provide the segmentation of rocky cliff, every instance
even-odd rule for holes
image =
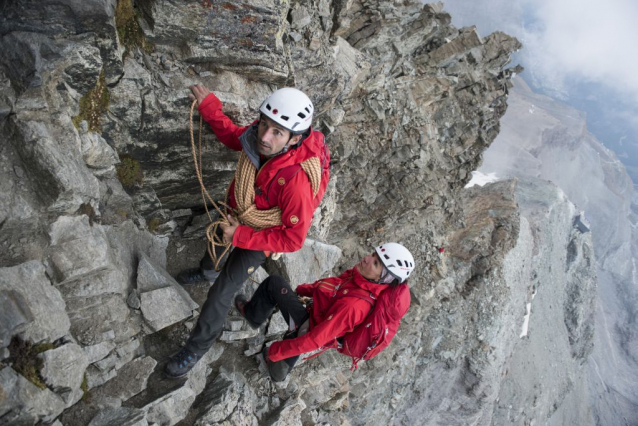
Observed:
[[[504,69],[519,42],[499,32],[482,39],[473,28],[455,29],[440,4],[380,1],[329,1],[175,2],[165,0],[5,1],[0,22],[0,120],[5,141],[1,149],[0,265],[1,316],[0,419],[1,423],[77,425],[268,424],[412,424],[417,418],[428,423],[488,423],[499,414],[497,402],[507,361],[519,341],[517,336],[531,284],[529,256],[539,252],[565,253],[572,242],[570,208],[562,198],[556,244],[532,243],[534,230],[518,213],[515,181],[467,191],[462,190],[498,131],[513,71]],[[316,105],[315,127],[325,133],[333,157],[331,184],[304,249],[266,266],[299,284],[352,265],[353,260],[381,241],[398,240],[412,249],[419,266],[411,283],[413,305],[395,341],[383,354],[352,373],[346,358],[330,352],[299,366],[283,385],[274,386],[265,374],[259,353],[265,342],[277,338],[285,328],[276,314],[262,330],[252,332],[231,313],[220,341],[182,382],[164,379],[161,362],[179,347],[193,325],[206,288],[181,289],[168,273],[199,259],[206,220],[191,161],[187,89],[193,83],[205,84],[219,96],[227,114],[240,124],[251,122],[262,99],[277,86],[294,85],[308,92]],[[222,198],[237,157],[204,131],[204,180],[210,192]],[[589,331],[580,314],[570,314],[581,299],[566,298],[564,319],[572,357],[579,360],[588,350]],[[587,267],[588,249],[578,248],[560,265],[567,270]],[[243,290],[250,295],[255,283],[248,282]]]

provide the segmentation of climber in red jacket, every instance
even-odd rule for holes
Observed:
[[[363,291],[374,300],[391,285],[397,285],[405,281],[414,268],[414,260],[410,252],[402,245],[395,243],[389,243],[377,247],[353,267],[337,277],[320,279],[314,283],[298,285],[294,292],[290,285],[280,276],[269,276],[260,285],[249,302],[242,294],[235,297],[235,306],[252,328],[257,328],[268,319],[275,307],[279,307],[281,313],[289,326],[289,331],[282,341],[274,342],[267,351],[265,357],[268,364],[270,374],[274,381],[283,381],[301,354],[309,354],[337,347],[339,343],[338,339],[362,323],[371,310],[371,304],[364,298],[343,296]],[[305,308],[297,296],[312,298],[312,302]]]
[[[210,348],[220,333],[234,294],[251,274],[274,252],[295,252],[303,246],[314,212],[325,193],[329,177],[329,153],[322,133],[312,130],[311,125],[314,109],[312,102],[303,92],[293,88],[278,89],[261,104],[259,119],[244,128],[236,125],[223,113],[221,101],[202,85],[191,86],[191,99],[198,100],[198,111],[222,143],[232,150],[242,151],[256,168],[254,204],[257,210],[267,210],[277,207],[281,210],[281,225],[257,229],[240,223],[236,217],[229,216],[230,225],[220,225],[223,240],[234,245],[220,271],[215,271],[212,259],[206,252],[199,267],[181,272],[176,278],[182,285],[214,281],[203,306],[196,326],[184,348],[169,360],[165,368],[166,375],[173,378],[183,377]],[[237,206],[237,198],[244,194],[237,194],[234,179],[229,188],[227,203],[234,210]],[[313,177],[301,164],[313,159],[320,169]],[[217,247],[217,256],[221,255],[224,247]]]

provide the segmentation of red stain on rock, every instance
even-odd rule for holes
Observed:
[[[257,17],[255,16],[245,16],[239,21],[244,24],[251,24],[256,22],[257,21]]]

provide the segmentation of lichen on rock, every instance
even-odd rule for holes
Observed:
[[[130,156],[124,155],[120,157],[121,162],[116,166],[117,176],[122,185],[127,188],[130,188],[137,185],[141,185],[143,181],[143,172],[139,161]]]
[[[137,20],[137,14],[134,5],[134,0],[117,0],[117,4],[115,12],[115,21],[120,42],[126,49],[125,55],[130,54],[130,50],[137,47],[141,48],[147,53],[151,53],[154,48],[153,44],[147,41],[141,28]]]
[[[105,80],[104,71],[102,71],[95,87],[88,92],[80,99],[79,106],[79,114],[72,118],[73,123],[78,130],[82,121],[88,122],[88,130],[92,132],[101,132],[101,116],[108,109],[109,103],[109,91]]]

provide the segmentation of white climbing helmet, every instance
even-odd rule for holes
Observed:
[[[269,118],[293,133],[298,134],[302,133],[310,127],[312,120],[314,109],[313,104],[306,94],[299,90],[294,88],[283,88],[276,91],[266,98],[260,107],[260,112]]]
[[[413,270],[415,266],[413,257],[409,250],[402,245],[397,243],[387,243],[374,248],[377,254],[383,263],[388,272],[401,283],[407,280],[408,277]]]

